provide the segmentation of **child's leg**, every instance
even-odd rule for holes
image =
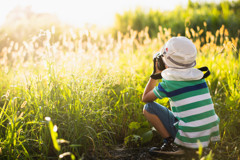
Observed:
[[[172,112],[165,107],[159,104],[154,102],[149,102],[151,103],[147,103],[144,107],[143,112],[146,118],[149,120],[164,139],[163,142],[164,142],[162,146],[160,147],[152,147],[149,151],[150,154],[155,155],[182,155],[185,153],[184,150],[183,150],[176,145],[175,146],[174,141],[177,131],[176,127],[174,125],[175,122],[177,122],[177,120],[174,116]]]
[[[150,113],[145,110],[143,110],[143,113],[146,118],[155,128],[163,138],[165,138],[170,137],[170,136],[169,132],[168,132],[159,118],[154,114]]]
[[[144,106],[143,113],[147,120],[153,125],[163,138],[171,137],[175,138],[177,131],[177,130],[173,124],[176,122],[176,119],[171,111],[170,111],[165,107],[155,102],[152,102],[148,103]]]

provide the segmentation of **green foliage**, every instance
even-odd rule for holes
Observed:
[[[61,145],[59,144],[66,143],[68,144],[70,142],[63,139],[57,139],[58,137],[57,131],[57,127],[55,124],[53,127],[53,124],[50,118],[51,117],[45,117],[45,120],[47,120],[48,124],[51,137],[51,139],[53,143],[54,148],[59,152],[57,153],[60,153],[61,149]],[[59,156],[57,157],[61,158],[59,159],[66,158],[66,156],[70,156],[71,160],[75,160],[75,156],[70,152],[64,152],[66,153],[59,154]]]
[[[115,18],[115,25],[113,31],[116,36],[118,31],[126,34],[131,27],[134,30],[140,31],[145,29],[145,27],[149,27],[149,32],[150,37],[158,37],[157,33],[159,32],[159,26],[162,26],[164,28],[171,28],[171,35],[174,36],[179,35],[177,34],[185,35],[185,27],[194,28],[192,29],[197,30],[197,27],[203,27],[204,22],[206,22],[205,30],[211,31],[213,33],[223,25],[229,32],[229,37],[239,37],[240,16],[238,8],[240,1],[228,2],[230,1],[222,1],[218,4],[204,2],[206,3],[193,2],[189,0],[187,8],[177,7],[172,11],[167,11],[163,12],[158,10],[152,10],[152,9],[147,12],[140,8],[138,8],[134,11],[126,11],[121,15],[117,14]],[[203,37],[207,36],[204,33],[202,36]]]
[[[167,34],[170,29],[160,29],[158,38],[150,38],[146,29],[139,32],[130,30],[126,35],[119,33],[116,41],[111,35],[105,37],[92,31],[82,31],[81,34],[73,29],[70,33],[63,33],[57,42],[52,41],[54,33],[49,31],[45,32],[39,37],[41,44],[37,46],[31,41],[25,43],[25,48],[15,48],[16,43],[12,42],[12,46],[6,46],[0,57],[0,139],[0,159],[47,159],[74,155],[78,159],[86,153],[94,153],[98,155],[105,155],[105,149],[112,145],[130,142],[137,147],[148,143],[152,138],[152,130],[142,114],[142,106],[141,97],[152,70],[152,56],[171,36]],[[201,32],[207,36],[204,41],[198,35],[192,39],[198,49],[197,67],[208,66],[212,74],[206,79],[212,96],[216,111],[221,120],[220,124],[221,142],[211,147],[214,159],[237,159],[240,152],[239,126],[240,87],[239,66],[240,59],[238,55],[239,48],[235,47],[238,42],[237,38],[230,38],[224,33],[226,29],[222,27],[214,33],[210,33],[201,28],[195,30],[191,28],[185,28],[189,32],[197,34]],[[167,99],[157,101],[167,107]],[[45,117],[51,117],[52,125],[45,121]],[[58,126],[57,133],[54,129],[54,125]]]
[[[132,130],[136,130],[140,128],[140,123],[138,122],[131,122],[129,125],[129,129]]]
[[[57,126],[53,126],[53,125],[52,121],[47,122],[49,123],[49,128],[51,136],[52,141],[55,149],[58,151],[60,151],[60,147],[61,148],[58,144],[57,140],[58,136],[57,131]]]
[[[153,131],[150,127],[147,121],[141,123],[139,122],[131,122],[128,127],[129,127],[130,130],[128,136],[124,138],[124,144],[129,147],[138,147],[146,143],[151,141],[153,137]]]

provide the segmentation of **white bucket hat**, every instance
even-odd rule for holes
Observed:
[[[196,60],[197,50],[195,46],[192,42],[192,41],[185,37],[172,37],[162,48],[160,52],[162,53],[159,53],[163,56],[163,60],[166,65],[170,68],[182,69],[191,68],[195,66],[196,64]]]

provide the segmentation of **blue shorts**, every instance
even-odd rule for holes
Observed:
[[[173,138],[175,138],[176,134],[178,130],[177,129],[174,125],[174,123],[176,123],[178,121],[173,114],[169,109],[155,102],[150,102],[146,104],[145,103],[144,109],[148,112],[152,114],[155,114],[161,121],[165,127],[166,129]]]

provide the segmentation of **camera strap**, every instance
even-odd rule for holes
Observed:
[[[208,68],[209,67],[203,66],[205,67],[201,67],[197,69],[203,72],[205,72],[202,78],[200,79],[205,79],[206,78],[211,74]],[[152,74],[150,77],[153,79],[162,79],[162,77],[161,73],[157,73],[159,74]]]
[[[210,74],[210,72],[208,68],[208,67],[205,66],[197,69],[201,70],[199,71],[205,72],[202,78],[203,79],[207,78]]]
[[[162,77],[161,73],[157,73],[159,74],[152,74],[150,77],[153,79],[157,80],[158,79],[162,79]]]

